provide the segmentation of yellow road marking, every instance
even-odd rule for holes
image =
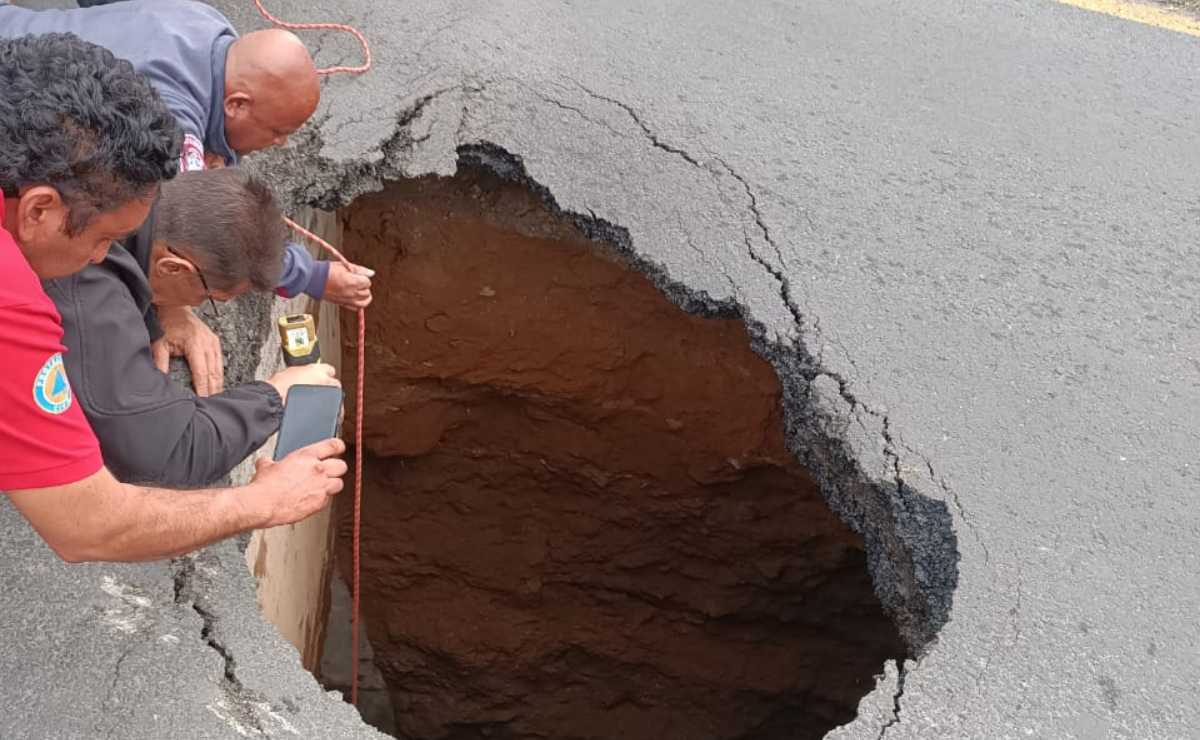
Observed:
[[[1200,37],[1200,20],[1189,16],[1160,7],[1146,4],[1116,0],[1055,0],[1063,4],[1075,7],[1177,32]]]

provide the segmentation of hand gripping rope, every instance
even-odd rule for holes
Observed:
[[[359,665],[360,545],[363,445],[362,441],[365,351],[365,309],[358,308],[358,320],[355,423],[355,467],[352,548],[352,572],[351,679],[351,703],[357,705]],[[340,73],[361,74],[371,69],[372,61],[370,47],[364,35],[352,26],[335,23],[291,23],[280,20],[267,11],[261,0],[254,0],[256,7],[265,19],[276,26],[291,30],[338,30],[350,33],[359,41],[364,53],[364,64],[355,67],[339,66],[317,69],[318,76]],[[353,272],[353,265],[329,243],[285,217],[284,221],[294,230],[318,244],[338,260],[344,267]]]

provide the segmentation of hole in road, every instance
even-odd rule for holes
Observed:
[[[684,313],[618,254],[588,239],[526,187],[465,165],[455,177],[403,181],[358,200],[342,212],[347,256],[376,269],[376,299],[368,314],[366,438],[363,514],[363,608],[379,680],[364,690],[364,716],[402,738],[645,738],[816,738],[851,719],[885,660],[903,658],[907,648],[873,592],[863,541],[830,511],[812,477],[785,447],[780,383],[771,366],[753,351],[740,318],[705,318]],[[339,505],[338,562],[348,565],[350,506]],[[342,330],[352,358],[352,322]]]

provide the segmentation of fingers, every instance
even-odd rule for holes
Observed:
[[[221,350],[220,341],[213,335],[212,342],[207,344],[206,350],[209,376],[209,382],[210,394],[222,393],[224,387],[223,356]]]
[[[371,302],[371,279],[369,275],[363,274],[350,274],[348,284],[348,290],[351,300],[356,307],[364,307]]]
[[[345,461],[338,458],[325,459],[320,463],[322,472],[328,476],[340,478],[348,472],[348,465]]]
[[[165,373],[169,372],[170,350],[165,339],[160,339],[152,342],[151,347],[154,364],[161,372]]]
[[[343,490],[344,486],[344,482],[342,478],[348,470],[348,466],[344,461],[335,458],[333,459],[327,459],[317,463],[317,470],[326,476],[324,483],[324,491],[327,496],[335,495]]]
[[[185,349],[185,357],[191,370],[193,386],[198,396],[204,397],[212,394],[212,378],[209,366],[208,354],[201,348],[196,347],[194,343],[188,345]]]
[[[316,381],[321,384],[331,386],[340,386],[341,384],[337,378],[335,368],[331,365],[320,363],[314,367],[319,369],[318,377]]]
[[[368,306],[372,299],[370,279],[361,276],[355,275],[350,277],[354,282],[347,286],[345,306],[355,308],[364,308]]]
[[[340,455],[345,452],[346,446],[342,440],[335,438],[330,438],[313,444],[296,451],[291,454],[298,455],[303,455],[316,457],[322,460]]]
[[[359,265],[352,265],[348,268],[340,263],[334,263],[331,267],[330,275],[327,285],[326,298],[336,304],[352,308],[364,308],[370,304],[372,298],[371,289],[371,279],[375,274],[373,270]]]
[[[341,386],[340,382],[336,377],[336,371],[333,366],[325,363],[315,363],[311,365],[302,366],[292,369],[293,373],[291,377],[294,383],[329,386]]]

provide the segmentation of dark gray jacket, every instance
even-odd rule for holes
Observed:
[[[67,278],[43,283],[62,316],[65,366],[75,395],[98,438],[106,465],[120,481],[190,487],[206,486],[220,479],[277,431],[282,414],[283,402],[273,386],[264,382],[254,382],[202,399],[157,370],[150,349],[150,326],[156,330],[147,276],[154,219],[152,214],[138,234],[126,241],[127,249],[114,245],[106,261]]]

